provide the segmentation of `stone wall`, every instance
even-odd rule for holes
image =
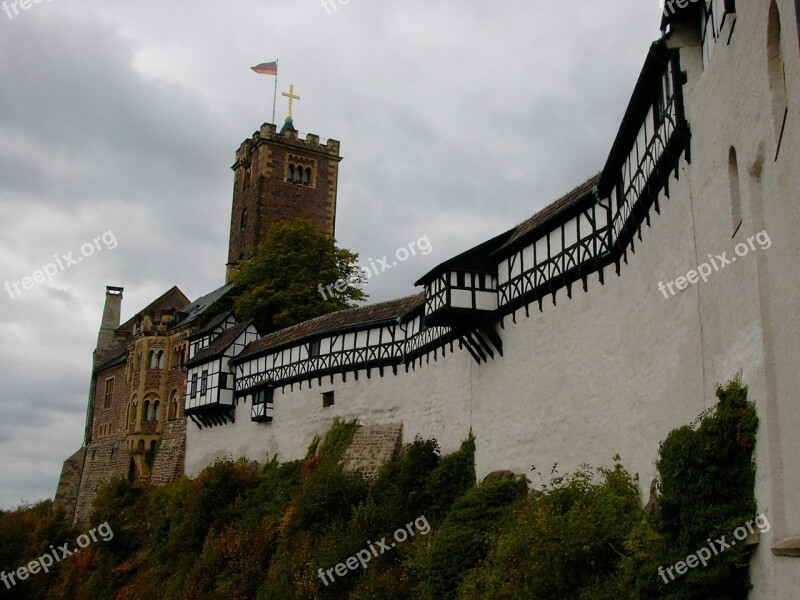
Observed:
[[[54,507],[63,509],[65,513],[65,520],[70,523],[73,520],[80,487],[81,475],[86,452],[86,448],[81,448],[65,461],[64,461],[57,489],[54,500]]]
[[[131,465],[131,456],[127,451],[123,440],[113,442],[88,445],[85,449],[86,454],[84,467],[80,481],[80,492],[77,498],[73,520],[73,524],[77,525],[88,524],[91,519],[93,504],[96,497],[97,489],[104,483],[115,478],[127,478]]]
[[[401,422],[396,424],[365,426],[359,429],[354,436],[350,445],[344,454],[343,459],[345,472],[358,472],[368,481],[374,480],[380,468],[394,457],[402,444],[402,436],[403,426]]]
[[[153,464],[150,480],[151,484],[159,486],[167,485],[184,474],[184,468],[186,441],[186,429],[187,421],[184,417],[167,423],[163,427],[160,445]]]

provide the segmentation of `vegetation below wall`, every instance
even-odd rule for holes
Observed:
[[[436,441],[417,439],[370,484],[342,471],[341,458],[358,426],[355,422],[336,422],[324,440],[314,442],[305,461],[259,465],[242,462],[217,462],[192,481],[184,478],[167,487],[138,489],[119,479],[100,489],[92,523],[109,523],[115,534],[111,541],[94,543],[50,572],[32,576],[9,591],[0,583],[0,597],[72,599],[334,599],[458,599],[569,598],[583,599],[747,598],[749,554],[743,544],[720,553],[704,568],[696,568],[665,585],[657,569],[675,564],[709,543],[705,540],[728,534],[755,516],[753,453],[757,420],[745,388],[736,380],[718,391],[719,404],[695,424],[673,431],[660,447],[658,497],[643,510],[636,480],[617,461],[611,469],[584,468],[567,476],[556,475],[542,492],[530,493],[525,478],[500,472],[475,485],[474,438],[465,439],[458,452],[442,457]],[[66,530],[48,502],[0,514],[0,568],[10,573],[39,555],[85,532]],[[334,569],[355,556],[369,557],[365,567],[348,568],[342,577]]]

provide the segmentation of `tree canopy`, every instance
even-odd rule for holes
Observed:
[[[355,306],[357,302],[368,298],[361,288],[366,278],[357,263],[358,255],[346,249],[337,247],[335,240],[319,231],[308,219],[299,218],[292,221],[277,223],[272,226],[266,240],[252,259],[241,263],[234,279],[236,286],[234,306],[236,313],[241,320],[253,319],[259,332],[263,334],[286,327],[332,312]]]

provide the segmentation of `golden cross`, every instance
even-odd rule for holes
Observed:
[[[282,96],[289,98],[288,111],[288,116],[292,118],[292,112],[293,100],[299,100],[301,97],[294,95],[294,88],[293,84],[290,84],[290,88],[288,92],[282,92]]]

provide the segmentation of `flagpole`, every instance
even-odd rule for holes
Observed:
[[[277,83],[278,77],[277,73],[278,63],[278,59],[276,59],[276,71],[274,91],[273,104],[272,123],[276,125],[275,116],[276,99],[277,93]]]

